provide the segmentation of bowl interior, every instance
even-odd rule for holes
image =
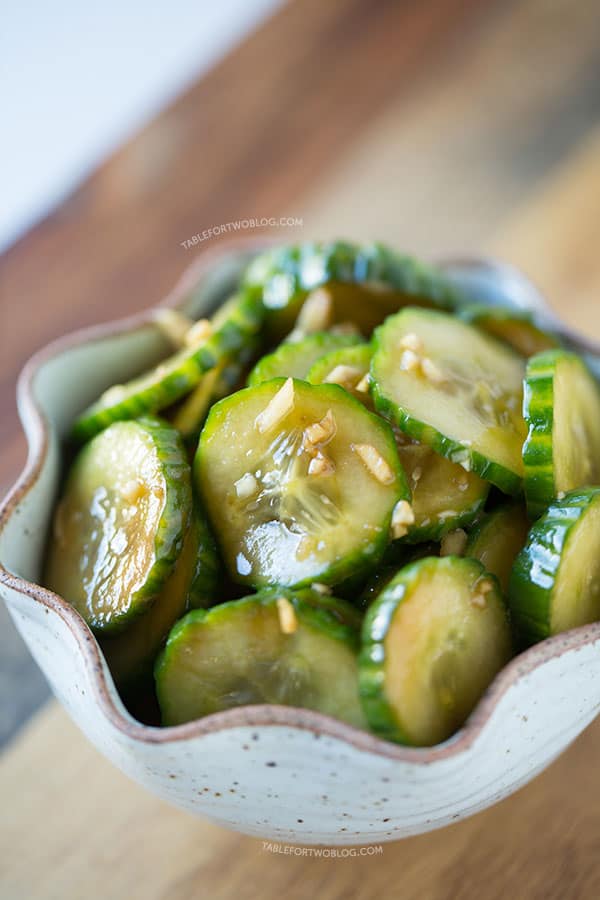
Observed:
[[[10,572],[36,584],[41,578],[47,534],[64,467],[63,447],[71,425],[76,416],[112,384],[124,382],[157,363],[173,350],[160,328],[152,321],[152,311],[146,311],[142,315],[94,327],[54,342],[31,359],[21,375],[18,392],[19,411],[28,440],[30,462],[41,461],[30,489],[24,491],[12,515],[4,516],[0,526],[0,564]],[[170,306],[176,306],[192,318],[208,315],[235,290],[249,255],[244,253],[222,255],[212,267],[192,267],[165,302]],[[38,420],[38,410],[42,415],[43,423]],[[190,289],[190,275],[194,286]]]
[[[113,384],[123,382],[155,364],[172,350],[160,328],[153,322],[151,310],[139,316],[93,328],[62,339],[39,353],[28,364],[21,377],[18,395],[20,412],[30,445],[30,460],[25,475],[13,493],[13,498],[0,516],[0,566],[36,585],[40,582],[48,530],[64,467],[65,438],[75,417],[104,390]],[[165,304],[180,309],[194,318],[209,314],[235,291],[242,271],[256,251],[246,250],[223,253],[193,266],[166,299]],[[545,304],[538,292],[523,276],[508,267],[480,260],[447,261],[441,264],[448,276],[470,297],[479,302],[517,306],[545,316]]]

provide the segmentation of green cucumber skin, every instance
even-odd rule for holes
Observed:
[[[331,586],[344,584],[350,579],[366,577],[374,570],[382,557],[389,542],[389,532],[392,510],[387,521],[383,524],[380,536],[371,540],[369,545],[334,563],[317,577],[311,576],[302,581],[285,587],[295,590],[305,589],[316,581]],[[385,438],[390,452],[390,457],[387,461],[392,465],[398,483],[397,500],[404,499],[409,500],[411,495],[405,473],[398,456],[394,435],[388,423],[379,416],[366,410],[363,404],[338,384],[323,384],[315,387],[328,391],[334,404],[337,399],[354,406],[361,416],[368,415]],[[203,454],[203,435],[219,428],[232,405],[242,402],[244,393],[257,390],[266,385],[282,387],[286,378],[276,378],[253,387],[248,387],[228,396],[212,406],[206,421],[192,466],[193,479],[200,496],[202,495],[203,476],[202,472]],[[244,582],[258,590],[266,590],[272,583],[257,578],[252,584]],[[299,390],[310,387],[308,383],[297,379],[293,379],[295,388]],[[213,522],[213,529],[218,534],[219,530]],[[232,575],[232,579],[239,581],[239,577]]]
[[[556,495],[553,461],[553,446],[552,439],[554,419],[553,409],[554,405],[554,379],[557,365],[564,356],[564,350],[550,350],[529,359],[525,377],[524,387],[523,414],[528,427],[528,432],[523,448],[523,459],[525,470],[525,494],[529,514],[534,519],[540,517]]]
[[[300,619],[338,640],[349,641],[358,650],[360,624],[357,618],[357,611],[346,601],[330,596],[324,596],[309,588],[301,589],[293,589],[282,587],[264,588],[254,594],[221,603],[209,609],[193,609],[175,623],[169,635],[164,649],[156,660],[155,670],[156,674],[165,663],[165,658],[174,644],[184,636],[189,625],[207,621],[216,621],[225,616],[232,610],[256,604],[270,606],[281,596],[289,600]]]
[[[472,304],[457,310],[457,316],[464,322],[475,325],[486,331],[485,324],[485,319],[491,317],[499,321],[516,321],[530,326],[554,344],[557,348],[561,345],[559,338],[538,325],[534,314],[528,310],[491,306],[483,304]],[[498,340],[502,340],[510,346],[514,345],[492,332],[489,332]]]
[[[500,464],[489,459],[471,447],[467,448],[459,441],[446,437],[434,428],[410,415],[384,396],[374,377],[370,386],[376,409],[383,417],[394,423],[408,436],[425,444],[452,461],[456,461],[457,457],[463,458],[467,452],[471,465],[471,470],[485,480],[495,485],[506,494],[517,496],[522,492],[523,481],[521,477]]]
[[[129,612],[112,622],[101,618],[91,617],[85,620],[96,634],[108,636],[121,633],[139,616],[143,614],[159,593],[174,568],[181,550],[192,507],[191,469],[181,437],[177,431],[160,419],[147,416],[132,422],[149,434],[154,444],[166,484],[165,503],[154,543],[155,561],[143,586],[132,595]],[[82,459],[94,451],[93,440],[81,450],[78,459]],[[72,472],[76,472],[77,459]]]
[[[467,508],[462,509],[456,517],[447,518],[442,522],[419,527],[409,526],[408,533],[405,537],[399,539],[399,543],[406,545],[417,545],[427,542],[439,542],[448,533],[458,528],[467,528],[471,526],[484,507],[489,493],[485,492]]]
[[[235,610],[248,606],[262,605],[271,606],[280,597],[285,597],[292,605],[300,623],[324,634],[332,639],[349,645],[354,652],[358,653],[360,642],[360,625],[357,618],[357,612],[348,602],[331,596],[324,597],[312,589],[291,590],[286,588],[268,588],[242,598],[222,603],[210,609],[194,609],[181,618],[172,628],[164,648],[157,657],[154,668],[156,691],[160,707],[164,708],[164,701],[161,697],[161,681],[163,672],[168,670],[171,655],[175,653],[179,642],[186,640],[188,629],[193,628],[196,624],[217,622]]]
[[[561,559],[572,529],[593,500],[600,497],[600,487],[573,490],[550,505],[543,516],[535,522],[530,531],[526,545],[517,556],[511,574],[508,596],[512,619],[520,645],[527,646],[549,637],[551,632],[552,595],[555,581],[560,567]]]
[[[488,458],[473,448],[465,446],[462,442],[445,436],[434,427],[406,412],[384,393],[379,383],[376,373],[379,353],[385,353],[383,345],[385,330],[391,318],[374,330],[372,341],[374,347],[371,365],[371,392],[376,410],[385,418],[398,426],[400,430],[410,437],[429,446],[439,454],[454,462],[464,459],[468,456],[471,471],[493,484],[506,494],[516,496],[523,492],[523,478],[503,465]],[[518,359],[519,355],[513,350],[514,357]],[[491,341],[500,342],[490,337]]]
[[[155,538],[155,549],[156,561],[145,584],[136,594],[136,602],[145,597],[151,600],[158,594],[172,571],[182,548],[192,509],[192,486],[191,469],[182,439],[178,432],[162,420],[148,416],[136,420],[137,424],[146,430],[152,437],[157,449],[157,454],[162,464],[167,488],[166,497],[160,525]]]
[[[370,343],[361,343],[331,351],[315,362],[307,374],[306,380],[313,384],[321,384],[333,369],[338,365],[354,365],[358,368],[364,368],[369,371],[372,354],[372,347]]]
[[[275,351],[262,357],[256,364],[250,373],[247,380],[247,386],[252,387],[276,377],[285,377],[289,376],[306,378],[312,364],[305,366],[305,371],[301,374],[296,374],[293,370],[298,360],[302,360],[303,353],[313,355],[315,351],[319,354],[319,358],[336,350],[362,344],[362,339],[357,335],[333,334],[325,331],[312,334],[295,343],[282,343]]]
[[[113,404],[104,406],[101,398],[85,410],[76,421],[71,431],[75,441],[84,442],[115,421],[137,418],[142,415],[156,413],[180,399],[198,384],[202,376],[223,358],[242,352],[249,341],[255,340],[263,321],[263,309],[261,301],[255,292],[249,291],[242,294],[238,303],[223,323],[205,343],[195,350],[183,351],[175,355],[181,361],[176,369],[155,382],[129,394]]]
[[[192,526],[196,528],[198,539],[198,548],[195,568],[187,595],[187,609],[206,609],[218,602],[218,594],[219,586],[222,576],[222,567],[218,552],[216,541],[213,535],[204,512],[200,507],[199,501],[195,498]]]
[[[380,243],[359,245],[343,241],[325,243],[313,242],[280,248],[262,255],[250,264],[244,279],[245,285],[262,287],[264,307],[271,312],[284,309],[303,293],[331,282],[358,284],[373,283],[383,284],[408,296],[430,299],[434,305],[447,309],[454,309],[464,303],[463,297],[436,269],[425,265],[410,257],[401,255]]]
[[[407,745],[414,744],[397,719],[394,712],[385,695],[385,639],[396,610],[410,591],[412,585],[419,577],[423,567],[433,560],[438,564],[460,569],[466,567],[479,570],[479,574],[494,582],[500,596],[500,589],[494,576],[486,571],[477,560],[448,556],[441,560],[436,557],[424,557],[404,567],[387,584],[367,609],[362,629],[361,650],[359,657],[359,690],[364,712],[371,730],[384,739]]]

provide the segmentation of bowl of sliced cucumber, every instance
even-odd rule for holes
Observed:
[[[0,590],[13,619],[60,701],[90,740],[123,771],[173,804],[247,834],[302,843],[348,844],[386,841],[447,825],[504,798],[544,769],[596,717],[600,702],[600,365],[594,346],[564,330],[530,282],[512,268],[480,259],[425,265],[382,245],[335,242],[279,247],[235,244],[203,255],[160,306],[141,316],[70,335],[40,352],[27,365],[18,384],[19,409],[31,451],[25,470],[0,510]]]

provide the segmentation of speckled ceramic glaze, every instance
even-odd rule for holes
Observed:
[[[453,739],[433,749],[419,750],[396,746],[311,711],[272,706],[241,707],[178,727],[161,729],[139,725],[124,709],[94,637],[78,614],[62,599],[39,585],[43,552],[61,470],[60,443],[76,413],[112,383],[123,381],[160,358],[168,349],[150,315],[82,332],[53,344],[29,361],[19,381],[19,406],[30,449],[27,467],[0,510],[0,591],[17,626],[62,704],[94,745],[128,775],[173,804],[251,835],[300,843],[334,844],[380,842],[437,828],[474,813],[510,794],[547,766],[594,718],[600,706],[600,625],[592,625],[543,642],[515,659],[500,673],[463,729]],[[197,315],[213,308],[228,294],[253,249],[247,247],[205,255],[165,302]],[[484,262],[447,263],[447,274],[480,300],[544,308],[538,293],[516,272]],[[190,285],[199,284],[190,297]]]

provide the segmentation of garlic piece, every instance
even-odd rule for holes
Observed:
[[[208,319],[200,319],[194,323],[188,331],[185,337],[185,345],[191,348],[198,347],[209,339],[212,335],[213,331],[211,323]]]
[[[391,535],[393,539],[398,539],[404,537],[408,532],[408,526],[413,525],[415,521],[415,516],[414,511],[411,505],[408,501],[403,499],[398,501],[394,507],[390,525]]]
[[[466,532],[460,527],[449,532],[442,537],[440,549],[440,556],[463,556],[465,551],[468,538]]]
[[[277,598],[276,602],[278,613],[280,629],[283,634],[293,634],[297,629],[298,623],[295,611],[293,606],[287,598],[282,596]]]
[[[241,499],[247,499],[259,492],[259,484],[253,473],[247,472],[237,480],[234,484],[238,498]]]
[[[355,451],[369,472],[374,476],[376,480],[383,484],[388,484],[393,482],[395,477],[393,472],[389,465],[376,448],[370,444],[352,444],[351,449]]]
[[[331,409],[330,408],[321,420],[306,427],[304,431],[303,442],[305,449],[310,449],[319,444],[323,445],[328,443],[335,435],[337,431],[337,426]]]
[[[153,319],[167,339],[169,340],[175,349],[179,349],[185,345],[188,332],[193,325],[193,321],[188,317],[177,310],[166,308],[158,308],[153,315]]]
[[[271,399],[266,407],[255,419],[255,427],[259,433],[263,433],[272,429],[278,425],[292,410],[294,406],[294,386],[292,378],[288,378],[284,384]]]

